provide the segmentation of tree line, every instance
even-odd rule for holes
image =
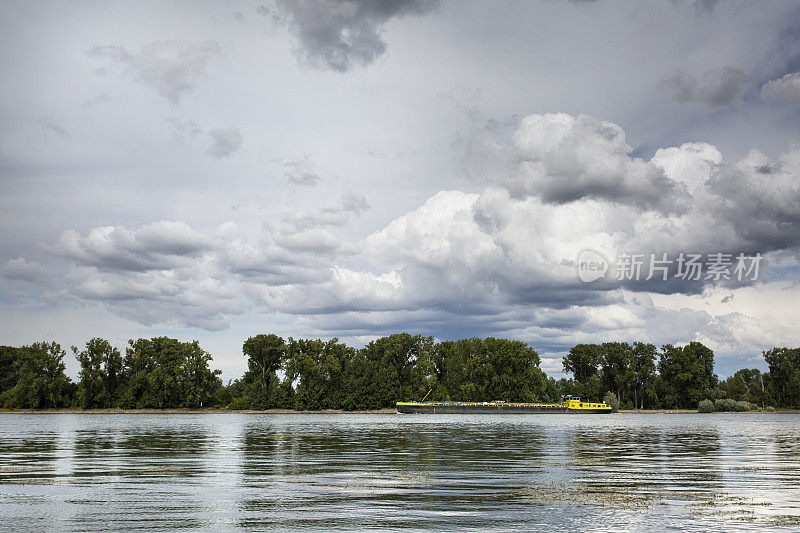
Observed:
[[[564,371],[572,372],[574,378],[560,380],[562,389],[571,394],[594,398],[603,397],[625,409],[696,409],[702,400],[706,400],[717,406],[714,410],[743,410],[740,404],[731,409],[732,402],[743,402],[762,407],[800,408],[800,349],[776,348],[762,353],[770,371],[763,373],[757,369],[741,369],[721,381],[714,372],[714,353],[700,342],[692,342],[682,347],[669,344],[657,349],[655,345],[639,342],[631,343],[610,342],[599,344],[581,344],[574,346],[562,359]]]
[[[199,408],[320,410],[325,409],[362,410],[390,407],[401,400],[428,400],[558,402],[566,395],[578,395],[593,402],[603,399],[621,408],[655,409],[696,408],[704,400],[719,410],[742,406],[800,408],[800,349],[776,348],[762,353],[770,370],[742,369],[722,381],[714,373],[714,353],[698,341],[681,346],[615,342],[576,345],[563,357],[562,366],[573,377],[556,379],[541,371],[539,354],[524,342],[490,337],[437,342],[431,337],[401,333],[376,339],[358,350],[334,339],[285,339],[273,334],[260,334],[246,339],[241,352],[247,359],[247,370],[241,378],[223,384],[220,371],[211,368],[212,356],[195,341],[185,342],[166,337],[130,340],[123,353],[101,337],[89,340],[83,348],[70,348],[81,368],[76,383],[64,374],[66,351],[56,342],[40,342],[20,347],[0,346],[0,404],[5,408]]]

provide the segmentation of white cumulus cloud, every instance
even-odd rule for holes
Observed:
[[[772,100],[776,100],[794,104],[800,104],[800,72],[786,74],[782,78],[770,81],[762,86],[761,93],[763,97]]]

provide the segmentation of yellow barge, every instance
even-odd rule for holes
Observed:
[[[579,396],[565,397],[562,403],[520,403],[500,401],[478,402],[431,401],[409,402],[397,402],[396,407],[398,413],[417,414],[539,414],[594,413],[612,413],[612,407],[603,402],[583,402]]]

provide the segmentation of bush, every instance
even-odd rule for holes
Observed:
[[[718,399],[714,402],[716,412],[731,412],[736,411],[736,401],[728,398]]]
[[[603,399],[604,403],[612,407],[612,412],[617,412],[619,409],[619,403],[615,394],[609,391],[605,395]]]
[[[706,399],[699,401],[698,408],[699,413],[708,413],[715,412],[715,404],[711,400]]]
[[[250,408],[249,402],[247,398],[243,397],[238,397],[233,399],[227,407],[228,409],[233,410],[246,410]]]
[[[714,407],[717,412],[744,412],[759,409],[756,405],[746,401],[737,401],[730,398],[725,398],[721,399],[714,400]]]
[[[633,404],[629,401],[625,401],[620,404],[619,409],[622,410],[633,410],[634,408]]]
[[[767,406],[765,409],[766,412],[775,412],[775,407],[773,406]]]

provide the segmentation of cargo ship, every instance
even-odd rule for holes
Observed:
[[[405,402],[396,402],[397,413],[416,414],[546,414],[559,413],[563,414],[570,413],[612,413],[612,407],[603,402],[585,402],[576,396],[564,397],[563,403],[521,403],[500,401],[480,402],[434,401]]]

